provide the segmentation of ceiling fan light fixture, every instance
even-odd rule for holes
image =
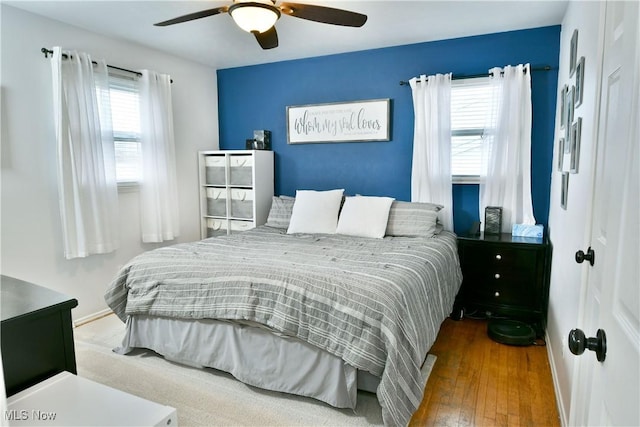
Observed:
[[[270,29],[280,17],[280,12],[278,8],[268,4],[253,2],[240,2],[230,6],[228,11],[238,26],[245,31],[252,33],[262,33]]]

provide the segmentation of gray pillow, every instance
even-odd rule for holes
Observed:
[[[288,229],[292,213],[293,206],[295,201],[295,197],[283,196],[274,196],[272,199],[272,205],[265,225],[276,228]]]
[[[394,201],[391,206],[388,219],[386,233],[387,236],[417,237],[430,237],[440,231],[437,226],[437,214],[444,206],[431,203]]]

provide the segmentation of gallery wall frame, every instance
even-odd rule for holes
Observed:
[[[578,61],[576,67],[576,82],[575,86],[576,90],[575,95],[575,108],[579,107],[583,103],[584,81],[584,76],[585,58],[583,55]]]
[[[573,77],[576,71],[577,61],[578,36],[578,31],[579,30],[575,29],[572,34],[570,45],[570,60],[569,65],[570,77]]]
[[[570,171],[572,173],[578,173],[579,169],[579,165],[580,149],[581,141],[582,119],[580,116],[572,126],[571,137],[571,144]]]
[[[568,90],[567,95],[565,102],[566,111],[565,116],[566,123],[565,124],[565,141],[569,141],[571,136],[571,128],[573,121],[574,117],[575,103],[575,86],[572,85],[570,89]],[[565,144],[565,153],[569,153],[570,148],[570,144]]]
[[[565,139],[561,137],[558,141],[557,156],[557,171],[562,172],[563,170],[564,159],[565,153],[564,154]]]
[[[569,173],[567,172],[562,172],[561,194],[560,196],[561,198],[560,202],[562,209],[567,209],[568,200],[569,180]]]
[[[566,115],[567,113],[566,108],[567,94],[569,89],[567,84],[565,84],[561,89],[560,91],[559,98],[561,106],[560,109],[560,128],[564,130],[566,123]]]
[[[357,100],[356,101],[288,106],[286,110],[287,120],[287,144],[323,143],[390,141],[390,99]]]

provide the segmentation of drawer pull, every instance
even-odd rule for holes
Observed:
[[[498,254],[494,257],[498,260],[501,260],[502,258],[503,257],[499,254]]]
[[[499,297],[500,296],[500,292],[498,291],[497,290],[494,294],[495,297]]]
[[[500,279],[501,275],[498,273],[497,273],[494,275],[495,279]]]

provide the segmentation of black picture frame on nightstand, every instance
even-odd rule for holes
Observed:
[[[453,314],[490,319],[507,319],[524,322],[533,328],[538,338],[543,338],[545,334],[549,292],[549,282],[551,246],[546,235],[542,238],[520,237],[505,233],[494,235],[481,234],[477,236],[471,235],[458,235],[458,250],[463,278],[462,284],[457,296]]]

